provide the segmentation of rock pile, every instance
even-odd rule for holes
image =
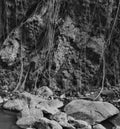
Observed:
[[[88,100],[80,99],[73,100],[66,105],[64,105],[64,101],[62,101],[59,99],[55,99],[53,95],[53,93],[48,87],[44,86],[40,88],[39,88],[36,95],[31,94],[27,92],[20,93],[18,98],[10,100],[9,100],[2,106],[6,109],[11,110],[16,110],[20,112],[16,124],[20,127],[24,129],[109,129],[105,124],[101,124],[107,122],[111,122],[113,126],[111,128],[115,127],[119,129],[119,125],[116,124],[115,119],[112,118],[118,114],[119,114],[119,110],[111,104],[107,102],[93,101]]]

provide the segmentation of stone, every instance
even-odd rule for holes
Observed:
[[[22,128],[25,128],[26,129],[26,127],[30,127],[32,125],[37,121],[39,121],[39,118],[40,120],[43,116],[43,114],[41,110],[36,108],[28,108],[27,106],[25,107],[24,108],[21,112],[21,116],[18,118],[17,125]]]
[[[63,102],[57,99],[51,99],[53,100],[48,100],[47,102],[50,107],[59,108],[63,107],[64,103],[63,105]]]
[[[17,120],[16,124],[21,128],[25,129],[33,125],[36,121],[36,119],[35,118],[31,116],[26,116],[28,117],[23,117]]]
[[[38,129],[49,129],[51,128],[47,125],[50,123],[50,120],[46,118],[42,118],[39,120],[40,121],[35,123],[35,127]]]
[[[62,123],[63,122],[67,123],[68,122],[67,115],[67,114],[63,112],[59,112],[57,113],[52,116],[52,120],[53,119],[58,122]]]
[[[29,98],[29,107],[31,108],[35,108],[35,107],[42,110],[43,111],[47,113],[54,114],[60,111],[57,109],[63,106],[63,102],[57,99],[49,100],[47,100],[38,96],[33,95],[27,92],[23,92],[21,95],[24,99],[28,100]]]
[[[24,107],[26,104],[27,103],[23,100],[19,99],[15,99],[13,100],[8,100],[3,106],[4,109],[12,110],[21,111]]]
[[[74,127],[76,127],[82,129],[92,129],[91,125],[87,122],[82,120],[76,120],[73,118],[71,118],[67,121]]]
[[[34,99],[38,100],[39,98],[39,100],[41,99],[33,94],[29,93],[25,91],[24,92],[20,94],[21,99],[22,98],[31,100]],[[43,99],[42,98],[42,100],[43,100]]]
[[[60,112],[56,113],[56,114],[52,116],[52,119],[56,121],[63,127],[71,129],[75,129],[72,125],[68,123],[67,114],[63,112]]]
[[[64,109],[67,114],[71,116],[77,120],[82,120],[86,121],[92,125],[96,123],[100,123],[102,121],[106,120],[106,119],[119,113],[119,110],[111,104],[107,102],[94,101],[84,100],[80,99],[82,100],[74,100],[70,102],[70,103],[66,105]]]
[[[97,124],[93,126],[93,129],[106,129],[103,125],[99,124]]]
[[[43,112],[39,109],[35,108],[31,108],[25,107],[21,112],[21,117],[25,117],[32,116],[33,117],[37,120],[38,120],[43,117]]]
[[[51,89],[46,86],[44,86],[40,87],[37,91],[36,94],[40,97],[47,99],[52,96],[53,96],[53,93]]]
[[[37,96],[27,92],[24,92],[20,94],[20,97],[25,99],[25,100],[29,102],[29,106],[32,107],[34,107],[39,103],[43,101],[44,101],[46,100]]]
[[[45,101],[40,103],[36,106],[39,110],[40,108],[43,112],[48,113],[53,115],[57,113],[58,112],[60,111],[55,107],[49,104],[48,101]]]
[[[62,129],[62,128],[59,124],[59,123],[53,120],[50,120],[46,118],[42,118],[39,120],[40,121],[36,123],[37,128],[40,129]]]
[[[59,123],[53,120],[52,121],[51,119],[50,124],[52,128],[53,129],[62,129],[62,128]]]

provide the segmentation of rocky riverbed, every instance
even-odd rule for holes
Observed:
[[[26,92],[18,93],[7,100],[3,105],[3,109],[7,110],[8,111],[17,111],[17,117],[16,119],[16,115],[10,114],[9,117],[7,113],[7,116],[2,110],[1,112],[0,127],[6,126],[3,128],[5,129],[18,129],[17,125],[21,128],[26,129],[118,129],[120,128],[119,119],[119,110],[114,106],[111,103],[100,101],[84,100],[86,99],[80,98],[72,99],[66,102],[66,98],[62,97],[64,96],[58,97],[54,96],[52,90],[45,86],[42,87],[37,90],[36,95],[31,93]],[[14,127],[9,127],[12,125]],[[15,123],[16,121],[16,125],[15,127]],[[10,121],[8,120],[11,119]]]

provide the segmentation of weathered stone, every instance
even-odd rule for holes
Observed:
[[[47,99],[53,95],[53,93],[51,89],[46,86],[44,86],[40,87],[37,91],[37,95],[40,97]]]
[[[16,123],[18,126],[24,129],[25,129],[33,125],[36,121],[36,119],[35,118],[31,116],[26,116],[28,117],[23,117],[19,119],[18,120]]]
[[[99,62],[102,56],[102,50],[104,46],[105,40],[104,42],[104,37],[100,36],[102,37],[97,37],[97,38],[95,37],[91,37],[89,42],[86,47],[87,47],[87,56],[88,60],[89,60],[94,64],[98,64],[99,66]],[[95,62],[94,55],[95,56],[99,58],[95,61],[97,62]],[[93,53],[94,54],[93,58],[92,56],[90,56],[90,49],[91,51],[91,55]],[[98,59],[98,63],[97,61]]]
[[[76,127],[74,127],[70,124],[68,123],[67,114],[63,112],[60,112],[56,113],[56,114],[52,116],[52,119],[56,121],[63,127],[69,128],[70,129],[74,129]]]
[[[13,100],[8,100],[3,106],[4,109],[12,110],[21,111],[24,107],[26,104],[27,103],[23,100],[19,99],[15,99]]]
[[[68,121],[73,127],[76,127],[82,129],[92,129],[91,125],[87,122],[82,120],[76,120],[73,118],[69,118]]]
[[[27,92],[23,92],[22,94],[21,92],[21,97],[24,98],[24,99],[29,101],[30,107],[34,107],[39,103],[45,101],[44,99],[34,95]]]
[[[63,112],[59,112],[57,113],[52,116],[52,120],[53,119],[58,122],[62,123],[63,122],[67,123],[68,122],[67,115],[67,114]]]
[[[50,120],[46,118],[42,118],[39,120],[40,121],[35,123],[35,127],[37,127],[37,129],[49,129],[51,128],[47,125],[50,123]]]
[[[46,100],[42,98],[31,94],[27,92],[23,92],[25,93],[20,94],[24,97],[22,98],[29,99],[29,104],[30,108],[34,108],[35,107],[42,110],[43,111],[47,113],[54,114],[60,111],[57,109],[63,106],[63,102],[57,99],[51,100]]]
[[[55,107],[51,105],[48,105],[50,104],[46,101],[39,103],[36,107],[40,109],[44,112],[51,114],[55,114],[56,113],[60,111]]]
[[[57,99],[51,99],[53,100],[48,100],[47,102],[50,107],[59,108],[60,108],[64,105],[63,102]]]
[[[20,97],[24,97],[22,98],[32,100],[33,99],[40,100],[40,98],[32,94],[27,92],[24,92],[20,94]],[[42,100],[43,100],[43,99],[42,98]]]
[[[72,17],[67,16],[63,25],[61,29],[60,27],[60,31],[62,35],[63,34],[68,37],[69,37],[75,41],[77,39],[77,35],[79,35],[79,30],[76,26],[75,28],[75,25],[72,19],[70,18]]]
[[[3,43],[3,47],[1,51],[0,50],[0,55],[3,62],[5,62],[9,65],[12,65],[16,63],[19,59],[20,58],[17,58],[20,53],[19,54],[20,47],[20,43],[22,38],[21,37],[25,38],[24,39],[24,42],[21,42],[25,44],[22,44],[22,52],[26,54],[23,54],[27,58],[28,55],[26,56],[27,53],[26,52],[26,47],[30,52],[35,50],[32,49],[35,48],[35,43],[36,45],[39,41],[39,39],[41,35],[44,30],[45,27],[42,26],[44,26],[43,19],[42,20],[40,15],[33,14],[35,15],[33,15],[29,18],[28,18],[24,24],[21,24],[21,26],[19,26],[15,29],[11,31],[10,32],[9,34]]]
[[[40,109],[34,108],[29,108],[26,106],[21,112],[21,117],[26,117],[31,116],[35,118],[37,120],[38,120],[43,117],[43,113]]]
[[[12,43],[12,47],[5,47],[0,51],[0,55],[3,62],[7,62],[9,66],[10,65],[11,65],[16,58],[18,53],[19,47],[19,43],[16,39],[8,38],[10,37],[6,38],[3,44],[3,46],[10,46]],[[18,35],[16,34],[19,33],[17,29],[14,33],[14,35]]]
[[[42,18],[40,14],[38,15],[34,14],[32,17],[28,18],[26,22],[25,22],[21,28],[22,28],[22,34],[24,38],[25,42],[23,43],[31,50],[33,50],[34,46],[35,48],[35,43],[37,44],[42,33],[43,33],[45,25]]]
[[[97,123],[102,121],[106,119],[119,113],[119,110],[111,104],[107,102],[92,101],[82,100],[75,100],[69,103],[69,104],[65,106],[65,109],[64,109],[67,114],[73,117],[78,120],[84,120],[90,123],[91,124],[95,124],[97,121]]]
[[[18,118],[17,125],[22,128],[30,127],[32,125],[37,121],[39,121],[39,118],[40,120],[43,116],[43,114],[41,110],[36,108],[28,108],[28,106],[24,107],[24,108],[21,112],[21,116]]]
[[[38,129],[62,129],[62,127],[58,124],[60,123],[55,122],[57,121],[46,119],[48,118],[42,118],[39,120],[40,121],[36,123]]]
[[[97,124],[93,126],[93,129],[106,129],[103,125],[99,124]]]
[[[62,129],[62,128],[59,123],[53,120],[50,121],[50,122],[52,129]]]

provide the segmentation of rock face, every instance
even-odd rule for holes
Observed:
[[[35,7],[34,7],[38,1],[39,0],[30,1],[32,0],[25,0],[27,1],[21,0],[12,1],[8,0],[5,0],[3,5],[4,9],[3,7],[4,12],[4,16],[6,19],[6,20],[4,19],[5,25],[6,23],[6,28],[7,34],[14,28],[18,25],[19,25],[22,20],[25,19],[26,16],[31,14],[33,12],[28,11],[33,8],[33,11]],[[3,20],[3,17],[2,18]]]
[[[57,76],[51,77],[51,83],[54,83],[56,87],[62,89],[61,87],[65,88],[74,90],[75,89],[79,89],[79,87],[84,86],[86,81],[87,81],[89,85],[91,81],[95,76],[99,68],[102,55],[102,50],[104,43],[104,37],[100,36],[96,37],[90,37],[89,33],[85,31],[82,27],[79,27],[79,22],[75,19],[82,19],[77,17],[81,17],[81,13],[76,15],[76,9],[82,6],[81,2],[77,2],[72,1],[67,3],[68,4],[67,8],[65,7],[68,11],[62,10],[62,5],[66,5],[66,2],[67,1],[61,1],[60,10],[58,9],[60,12],[55,20],[55,26],[56,30],[54,30],[56,34],[55,35],[55,40],[53,46],[54,50],[52,55],[53,55],[51,62],[52,66],[52,71]],[[36,68],[41,69],[41,73],[44,72],[43,69],[47,69],[43,62],[46,60],[46,53],[41,53],[42,50],[49,47],[48,42],[49,38],[48,33],[49,29],[48,26],[49,20],[54,21],[48,18],[50,11],[47,10],[52,7],[48,7],[49,3],[43,1],[35,0],[34,1],[30,0],[17,0],[16,1],[5,0],[6,8],[6,20],[9,23],[6,23],[8,34],[2,45],[2,50],[1,48],[0,54],[2,61],[6,63],[11,66],[15,64],[20,61],[20,45],[21,43],[25,69],[25,73],[27,68],[27,67],[33,58],[38,55],[39,58],[36,60],[37,64],[38,64]],[[48,84],[47,78],[42,77],[40,84],[44,85]],[[35,79],[34,74],[30,74],[32,83]],[[72,7],[74,3],[74,8],[69,9],[69,6]],[[52,13],[53,17],[57,14]],[[38,54],[36,55],[36,49]],[[68,12],[70,12],[70,16]],[[86,27],[86,22],[85,25]],[[86,54],[86,59],[85,57]]]
[[[106,119],[119,113],[119,110],[111,104],[106,102],[93,101],[81,100],[75,100],[69,103],[69,104],[65,106],[65,109],[64,109],[67,114],[73,117],[78,120],[84,120],[90,123],[91,124],[99,123],[100,122],[105,120]]]

